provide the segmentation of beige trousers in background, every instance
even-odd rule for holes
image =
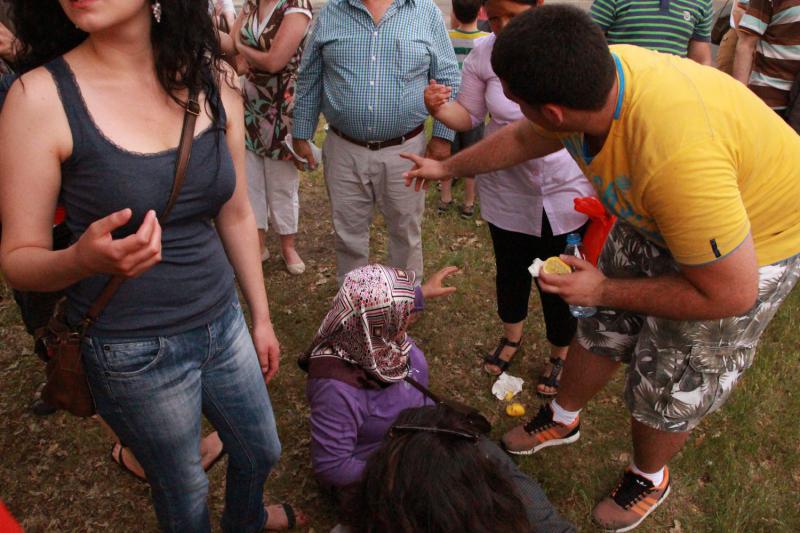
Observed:
[[[291,161],[274,160],[259,156],[246,149],[246,170],[248,181],[248,194],[258,229],[267,230],[271,221],[274,231],[281,235],[292,235],[298,232],[299,207],[299,173]]]
[[[340,286],[349,271],[368,264],[370,231],[375,206],[382,213],[388,230],[388,266],[416,271],[418,281],[422,279],[423,267],[421,232],[421,224],[425,200],[424,191],[415,192],[413,187],[405,187],[403,173],[411,169],[412,163],[398,156],[402,152],[424,154],[426,144],[424,135],[420,134],[400,145],[373,151],[347,141],[329,131],[323,147],[323,161],[325,178],[331,205],[337,263],[337,280]]]

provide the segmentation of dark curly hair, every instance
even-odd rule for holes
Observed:
[[[562,4],[537,7],[513,18],[497,37],[491,57],[492,67],[501,80],[505,81],[512,94],[532,106],[555,104],[581,110],[598,110],[604,105],[616,79],[615,65],[603,32],[587,13],[576,7]]]
[[[529,523],[524,506],[509,477],[482,452],[478,444],[479,438],[465,418],[447,407],[439,405],[404,410],[395,421],[393,429],[382,447],[371,456],[365,469],[361,484],[349,494],[344,503],[344,509],[352,526],[358,533],[414,533],[422,531],[429,533],[469,532],[474,533],[516,533],[534,530],[534,525]],[[415,427],[444,429],[451,432],[398,431]]]
[[[207,10],[207,3],[200,0],[168,0],[161,3],[162,15],[160,23],[152,22],[151,37],[157,78],[165,91],[174,101],[183,106],[184,102],[175,95],[184,88],[196,93],[206,92],[206,101],[215,122],[220,118],[218,75],[222,67],[222,55],[217,34]],[[11,16],[18,38],[23,45],[12,66],[20,74],[38,67],[64,54],[84,41],[88,34],[75,26],[67,17],[57,0],[11,0]]]

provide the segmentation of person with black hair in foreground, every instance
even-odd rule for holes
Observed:
[[[430,533],[470,532],[475,533],[519,533],[523,532],[554,533],[572,532],[576,529],[555,510],[537,482],[521,472],[514,462],[493,442],[481,435],[476,435],[466,418],[445,406],[440,405],[406,409],[397,417],[382,446],[368,461],[361,484],[348,504],[352,512],[352,528],[358,533],[408,533],[424,531]]]
[[[424,185],[425,180],[485,172],[551,153],[565,146],[597,190],[601,201],[619,218],[606,243],[597,268],[580,258],[561,256],[575,271],[568,275],[539,275],[541,290],[559,295],[569,304],[599,307],[597,315],[579,321],[577,336],[570,347],[559,392],[532,420],[509,431],[502,439],[509,452],[528,455],[546,447],[575,442],[580,436],[580,410],[605,385],[623,362],[629,364],[624,395],[632,422],[633,460],[616,489],[594,509],[593,518],[603,527],[617,532],[633,529],[669,495],[671,478],[665,465],[683,446],[694,426],[725,402],[742,373],[752,364],[758,339],[800,276],[800,137],[754,95],[730,76],[688,60],[627,45],[608,46],[601,29],[581,9],[555,4],[517,15],[496,39],[491,62],[509,97],[519,104],[527,120],[518,121],[450,159],[435,161],[408,154],[417,167],[406,174],[407,184]]]

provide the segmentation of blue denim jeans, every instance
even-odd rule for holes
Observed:
[[[236,298],[217,319],[204,326],[173,336],[128,339],[91,337],[84,340],[83,360],[98,412],[136,456],[148,478],[160,527],[169,532],[210,532],[210,521],[207,503],[208,481],[202,466],[199,446],[203,413],[218,431],[229,457],[226,488],[226,504],[221,523],[224,531],[249,532],[261,531],[264,524],[263,488],[267,475],[279,458],[280,448],[273,412],[254,347],[238,302]]]

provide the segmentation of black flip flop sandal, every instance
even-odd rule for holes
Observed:
[[[280,503],[287,517],[288,530],[294,529],[296,525],[296,516],[293,508],[290,504],[286,503]]]
[[[483,359],[484,363],[484,370],[486,373],[496,377],[506,371],[511,366],[511,360],[507,361],[499,357],[504,347],[508,346],[516,349],[514,356],[521,352],[521,339],[515,343],[502,336],[498,345],[493,353],[485,355]],[[500,373],[493,373],[486,369],[486,364],[490,364],[500,368]]]
[[[552,389],[552,392],[542,392],[537,388],[537,393],[540,397],[547,398],[551,398],[556,396],[560,382],[560,375],[564,365],[564,359],[556,357],[550,357],[549,361],[551,365],[551,369],[548,374],[539,376],[538,383],[539,385],[543,385]]]
[[[148,483],[146,477],[141,476],[135,472],[125,463],[124,458],[124,451],[127,447],[123,443],[119,442],[112,445],[111,456],[113,461],[122,469],[127,473],[139,481],[143,483]],[[119,453],[115,456],[114,452],[117,448],[119,445]]]
[[[297,517],[292,505],[284,502],[280,504],[287,518],[287,526],[286,530],[293,530],[297,525]],[[269,517],[267,513],[262,531],[280,531],[282,530],[267,529],[267,524]],[[266,512],[266,506],[265,509]]]

